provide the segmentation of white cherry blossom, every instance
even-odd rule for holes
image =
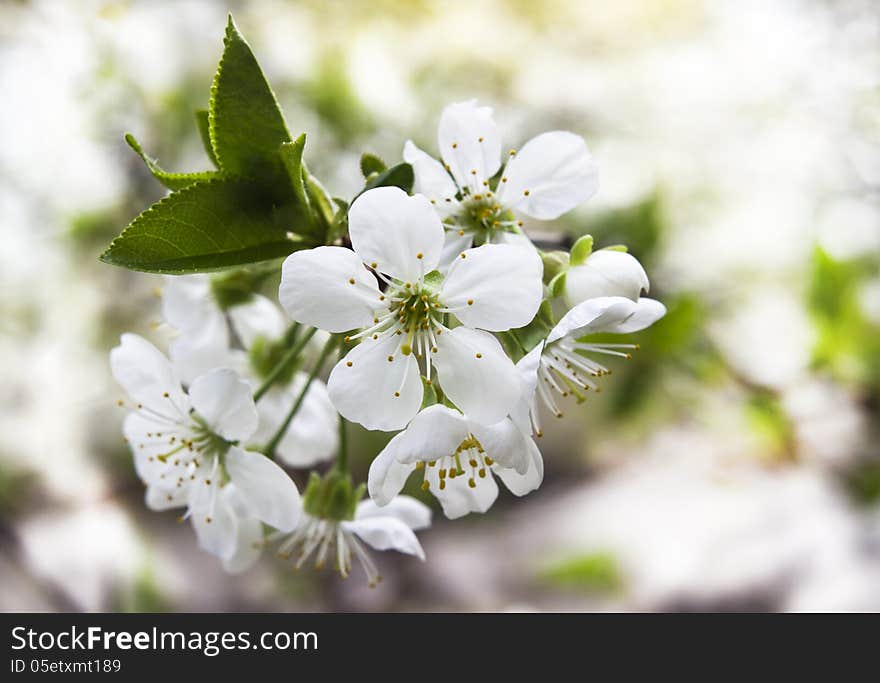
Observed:
[[[598,189],[598,168],[583,139],[570,132],[554,131],[541,134],[531,139],[518,151],[510,150],[505,156],[508,160],[496,185],[491,181],[503,164],[501,138],[489,107],[479,106],[475,100],[450,104],[442,112],[438,130],[438,146],[442,163],[421,150],[411,140],[405,143],[403,157],[415,169],[415,191],[427,196],[443,220],[447,235],[442,263],[448,263],[459,253],[476,243],[511,242],[529,242],[522,233],[520,214],[541,220],[555,219],[590,198]]]
[[[520,395],[515,368],[491,332],[524,326],[533,319],[542,297],[542,264],[536,252],[508,245],[487,245],[463,251],[443,276],[437,270],[445,236],[439,218],[423,195],[409,197],[399,188],[385,187],[364,192],[353,204],[348,215],[352,250],[329,246],[294,253],[284,261],[279,299],[294,320],[333,332],[360,330],[346,339],[359,342],[332,371],[327,386],[333,404],[343,416],[370,429],[393,430],[403,428],[418,411],[423,399],[421,359],[426,379],[431,382],[434,365],[447,397],[473,418],[489,424],[506,416]],[[461,325],[452,327],[451,316]]]
[[[254,519],[284,531],[293,530],[299,519],[299,494],[294,483],[279,466],[261,454],[244,450],[239,444],[252,435],[257,426],[258,416],[252,399],[250,386],[229,369],[216,369],[196,378],[185,392],[173,366],[163,354],[145,339],[133,334],[123,334],[120,345],[111,351],[110,359],[113,375],[129,396],[133,408],[124,421],[123,432],[133,452],[136,471],[147,487],[146,502],[153,509],[187,507],[184,517],[191,518],[202,547],[233,567],[241,565],[242,537],[251,538],[255,529]]]
[[[566,272],[563,296],[567,305],[571,308],[586,300],[600,297],[621,296],[637,302],[643,292],[649,292],[649,279],[643,267],[635,257],[628,253],[614,249],[601,249],[591,253],[582,264],[570,266]]]
[[[424,561],[425,554],[415,532],[429,527],[431,522],[431,510],[421,502],[409,496],[395,496],[386,506],[380,508],[371,499],[363,500],[355,507],[354,519],[336,520],[314,516],[304,511],[300,523],[295,532],[286,536],[275,534],[273,540],[283,538],[278,551],[282,559],[295,559],[295,568],[300,568],[313,556],[316,568],[321,569],[329,559],[343,578],[349,575],[352,568],[353,558],[357,558],[365,573],[370,586],[375,586],[381,579],[378,569],[364,545],[381,551],[392,550],[415,556]]]
[[[284,313],[271,300],[261,295],[253,295],[250,301],[231,307],[224,313],[213,297],[208,277],[203,275],[188,276],[168,276],[163,291],[163,314],[166,321],[182,331],[170,346],[170,355],[178,375],[186,382],[213,368],[228,368],[234,370],[255,389],[260,385],[260,374],[250,361],[248,352],[255,343],[272,344],[280,342],[288,326]],[[303,468],[332,459],[338,446],[337,415],[327,393],[326,385],[320,379],[314,378],[304,400],[275,450],[281,461],[292,467]],[[266,443],[282,423],[307,382],[307,372],[295,371],[288,381],[279,381],[269,389],[257,404],[259,424],[250,438],[255,443]],[[244,351],[232,348],[226,318],[227,314],[237,337],[244,347]]]
[[[472,512],[486,512],[498,496],[497,475],[514,495],[522,496],[538,487],[543,479],[543,460],[535,443],[509,417],[489,426],[482,425],[466,417],[456,410],[437,404],[424,409],[410,423],[406,429],[395,436],[372,463],[368,478],[368,489],[371,497],[380,507],[389,504],[413,472],[418,471],[423,478],[422,489],[431,491],[440,503],[446,516],[453,520]]]
[[[572,395],[583,399],[582,392],[598,388],[595,379],[611,372],[604,365],[589,356],[596,354],[615,357],[629,358],[631,351],[638,348],[638,344],[579,341],[584,336],[599,333],[626,334],[636,332],[648,327],[665,315],[666,307],[656,300],[643,297],[636,302],[621,296],[593,298],[580,303],[566,313],[550,332],[546,339],[527,355],[533,361],[539,355],[537,394],[554,415],[559,417],[563,415],[554,398],[554,394],[564,397]],[[537,411],[533,404],[531,412],[536,431],[541,434]]]

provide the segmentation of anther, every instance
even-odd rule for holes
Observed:
[[[523,191],[524,196],[528,196],[530,195],[530,191],[526,189],[526,190]]]
[[[468,482],[468,486],[471,488],[475,488],[476,486],[476,482],[474,478],[469,478]]]
[[[468,298],[467,303],[469,306],[473,305],[474,301],[473,299],[469,299]]]
[[[393,355],[389,355],[387,358],[388,362],[392,362],[393,360]]]
[[[352,367],[353,364],[352,361],[347,361],[346,363],[347,367]]]
[[[476,353],[475,355],[476,359],[480,359],[482,358],[482,354],[480,353]]]
[[[348,280],[351,285],[354,285],[356,282],[354,278],[349,278],[349,280]]]
[[[416,256],[417,259],[421,259],[423,258],[423,254],[422,252],[418,252]]]

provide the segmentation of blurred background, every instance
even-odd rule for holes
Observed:
[[[0,5],[0,519],[0,610],[879,610],[880,597],[880,7],[870,0],[616,0],[501,0],[241,1],[4,0]],[[309,167],[337,196],[350,196],[360,185],[358,158],[363,150],[397,161],[407,136],[434,153],[436,124],[444,104],[473,96],[493,106],[508,147],[549,129],[569,129],[585,136],[601,167],[600,194],[557,224],[571,236],[591,232],[599,245],[626,243],[652,275],[651,295],[667,303],[669,316],[636,339],[643,347],[631,362],[616,364],[602,391],[549,428],[542,444],[547,472],[543,487],[522,501],[504,493],[490,513],[450,523],[441,516],[422,539],[430,561],[376,553],[385,581],[371,591],[358,571],[346,582],[329,573],[295,572],[269,554],[245,576],[227,577],[216,560],[198,550],[190,526],[147,510],[120,431],[119,391],[108,374],[108,351],[126,329],[164,343],[155,291],[162,278],[104,266],[96,257],[113,236],[162,192],[121,137],[130,130],[167,169],[207,169],[191,112],[207,105],[212,73],[221,52],[227,10],[232,12],[275,88],[293,134],[307,130]],[[356,469],[363,474],[382,437],[360,434]]]

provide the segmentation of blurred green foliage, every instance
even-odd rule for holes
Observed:
[[[540,577],[543,582],[551,586],[574,589],[590,593],[616,593],[622,591],[625,583],[623,575],[615,556],[609,552],[597,552],[589,554],[579,555],[558,562],[547,567],[540,573]]]

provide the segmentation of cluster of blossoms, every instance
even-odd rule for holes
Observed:
[[[430,507],[400,492],[414,472],[450,519],[488,510],[499,495],[496,477],[517,497],[539,488],[545,466],[535,438],[541,437],[541,412],[561,417],[566,396],[579,401],[608,373],[607,358],[628,357],[635,344],[595,341],[598,333],[626,334],[646,328],[665,314],[664,305],[647,297],[648,277],[639,262],[619,246],[594,251],[589,236],[576,241],[570,252],[541,252],[525,234],[523,219],[552,220],[576,207],[598,191],[598,170],[582,138],[569,132],[547,132],[504,154],[491,110],[472,101],[449,105],[442,114],[438,134],[440,162],[408,141],[402,153],[416,175],[413,195],[392,186],[365,190],[347,209],[347,234],[324,246],[293,252],[283,263],[278,297],[281,307],[255,291],[266,274],[169,276],[163,291],[163,318],[176,332],[167,357],[144,339],[127,333],[110,355],[113,374],[131,398],[124,428],[151,509],[180,508],[193,525],[202,548],[218,556],[230,572],[246,569],[268,545],[297,565],[331,563],[345,577],[357,557],[372,585],[380,576],[364,545],[425,557],[415,532],[430,525]],[[366,484],[354,485],[348,466],[346,421],[374,430],[398,431],[371,463]],[[284,467],[313,470],[302,495]],[[338,357],[324,385],[321,372],[332,354]]]

